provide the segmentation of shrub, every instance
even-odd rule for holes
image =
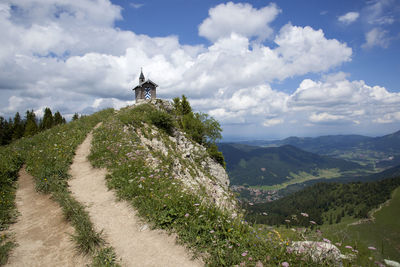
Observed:
[[[167,134],[172,135],[174,126],[174,122],[172,116],[169,114],[165,112],[157,110],[153,110],[149,115],[149,118],[152,124],[154,125],[158,128],[164,130]]]

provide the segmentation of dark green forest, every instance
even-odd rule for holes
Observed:
[[[288,223],[284,220],[290,220],[291,225],[310,226],[310,220],[320,224],[327,223],[339,223],[344,216],[349,216],[355,218],[366,218],[369,211],[373,209],[390,198],[392,191],[400,185],[400,177],[397,177],[378,181],[362,183],[360,182],[343,184],[339,183],[319,183],[273,202],[256,204],[247,207],[248,211],[247,220],[258,223],[272,225],[280,225]],[[293,215],[298,215],[305,212],[309,217],[301,216],[293,217]]]
[[[50,128],[57,125],[66,123],[66,121],[59,111],[57,111],[53,114],[50,108],[44,108],[44,114],[43,118],[38,119],[35,114],[33,110],[27,110],[23,119],[18,111],[13,118],[6,119],[0,115],[0,145],[5,145],[9,144],[13,141],[18,139],[22,137],[27,137],[32,136],[39,132]],[[76,112],[73,117],[73,121],[79,118],[79,116]]]

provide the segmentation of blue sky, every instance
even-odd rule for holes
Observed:
[[[109,106],[119,108],[133,103],[133,94],[130,89],[136,85],[141,66],[145,75],[159,84],[158,97],[169,99],[184,94],[188,96],[195,110],[208,113],[221,122],[225,140],[244,139],[272,139],[293,136],[313,136],[331,134],[362,134],[372,136],[387,134],[400,129],[400,2],[396,0],[344,1],[317,0],[299,1],[270,1],[150,0],[142,1],[120,0],[83,0],[78,2],[61,0],[4,0],[0,5],[0,114],[5,118],[32,108],[39,117],[47,106],[69,116],[76,112],[90,113]]]

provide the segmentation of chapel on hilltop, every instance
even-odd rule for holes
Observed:
[[[143,73],[142,69],[139,78],[139,85],[138,85],[131,90],[135,91],[135,95],[136,103],[143,101],[154,99],[156,98],[156,87],[158,87],[158,85],[149,79],[145,80]]]

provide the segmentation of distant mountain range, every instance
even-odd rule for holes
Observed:
[[[257,140],[253,141],[242,141],[239,143],[248,145],[266,147],[277,147],[285,145],[291,145],[306,151],[315,153],[344,159],[360,163],[365,165],[370,164],[374,167],[381,168],[388,168],[400,164],[400,130],[394,133],[379,137],[370,137],[359,135],[332,135],[316,137],[312,138],[313,137],[290,137],[282,140],[270,141]]]
[[[286,145],[279,147],[259,147],[242,144],[226,143],[222,143],[218,145],[219,149],[224,155],[230,180],[233,185],[265,186],[282,185],[284,187],[290,184],[304,182],[311,179],[328,178],[334,178],[366,171],[366,167],[359,164],[341,159],[320,155],[302,150],[291,145]]]

